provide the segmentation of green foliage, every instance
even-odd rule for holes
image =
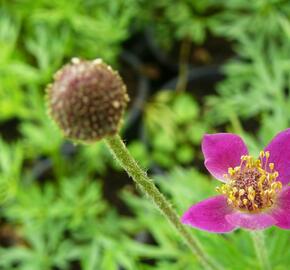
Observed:
[[[23,150],[19,144],[17,144],[10,146],[6,145],[4,141],[0,137],[0,205],[4,203],[8,200],[14,197],[18,190],[18,184],[21,178],[22,167],[23,159]]]
[[[49,82],[52,75],[61,65],[64,61],[74,56],[92,59],[101,57],[110,63],[116,64],[116,58],[120,51],[121,43],[129,37],[129,26],[138,9],[137,3],[131,0],[105,1],[84,1],[74,0],[69,3],[65,0],[57,1],[43,0],[34,2],[29,0],[17,1],[8,1],[2,0],[0,10],[0,119],[21,118],[33,117],[34,113],[30,109],[27,103],[27,90],[34,86],[38,91],[42,92],[45,84]]]
[[[172,269],[176,270],[189,269],[201,269],[195,258],[187,248],[183,244],[178,236],[173,233],[167,221],[152,207],[150,203],[139,197],[128,192],[124,192],[123,197],[129,204],[133,208],[137,218],[136,222],[142,226],[143,230],[148,231],[158,245],[156,251],[148,256],[144,253],[145,258],[156,259],[156,265],[151,267],[141,264],[138,269],[154,269],[159,270]],[[225,269],[235,269],[239,270],[248,269],[257,269],[257,263],[255,260],[255,254],[249,233],[246,231],[239,230],[234,233],[222,236],[217,234],[210,234],[206,232],[201,232],[197,230],[192,231],[204,246],[209,254],[213,256],[218,262],[225,266]],[[193,169],[185,170],[179,168],[164,176],[156,177],[157,182],[161,189],[171,200],[173,204],[181,213],[192,204],[197,202],[207,197],[214,195],[215,185],[220,184],[217,182],[213,182],[207,177]],[[270,253],[270,260],[274,269],[287,269],[290,253],[288,247],[290,238],[289,233],[278,229],[270,229],[266,231],[268,237],[267,248]],[[144,247],[153,246],[149,243],[143,243]],[[279,254],[278,250],[285,250]]]
[[[152,148],[152,161],[165,167],[168,168],[178,164],[188,164],[192,162],[195,152],[194,146],[200,144],[201,139],[207,128],[201,120],[200,117],[201,117],[198,105],[191,95],[185,93],[177,94],[173,91],[160,91],[146,107],[145,118],[145,125],[148,138],[150,138],[149,144]]]
[[[188,0],[182,1],[163,0],[159,1],[144,1],[146,9],[143,15],[146,22],[154,23],[150,25],[154,34],[154,38],[156,38],[161,47],[169,49],[173,46],[175,40],[189,39],[195,43],[200,44],[204,42],[207,36],[207,32],[214,23],[214,15],[218,10],[216,7],[216,1],[209,0],[201,1],[194,1]]]
[[[251,37],[259,36],[270,40],[274,36],[279,39],[284,35],[281,32],[281,27],[285,29],[287,28],[287,20],[289,19],[290,11],[290,7],[288,1],[280,0],[260,0],[247,3],[241,0],[229,0],[222,4],[224,8],[221,13],[215,15],[216,21],[213,29],[220,34],[237,40],[245,35],[251,35]]]
[[[22,184],[13,200],[6,204],[2,215],[9,221],[16,231],[19,245],[6,249],[0,249],[1,260],[0,265],[6,269],[12,269],[16,262],[20,269],[51,269],[55,267],[67,270],[72,261],[79,260],[85,269],[94,269],[99,265],[103,269],[116,269],[116,265],[128,266],[128,269],[135,269],[126,257],[127,248],[125,243],[130,241],[123,232],[122,221],[102,198],[100,184],[81,178],[72,178],[70,179],[62,179],[59,185],[48,183],[41,187],[31,184]]]
[[[289,50],[289,45],[287,41],[280,45],[275,42],[269,42],[265,48],[264,43],[260,38],[245,37],[240,40],[236,51],[241,54],[241,59],[232,61],[225,66],[225,72],[229,77],[221,83],[218,89],[220,97],[213,97],[209,99],[209,105],[213,107],[211,118],[215,122],[220,123],[229,119],[233,113],[244,118],[248,118],[258,115],[271,115],[272,119],[278,124],[277,129],[273,131],[274,133],[278,130],[285,128],[287,121],[283,123],[286,119],[280,116],[289,112],[289,100],[287,92],[284,90],[289,88],[289,61],[287,57]]]
[[[201,47],[218,37],[233,50],[234,56],[224,63],[224,57],[220,63],[225,75],[212,91],[206,86],[200,93],[198,82],[194,84],[192,92],[177,93],[173,90],[159,90],[146,101],[142,110],[141,136],[133,126],[134,141],[126,140],[129,149],[141,165],[150,172],[155,168],[162,168],[167,173],[153,177],[159,187],[169,198],[180,215],[192,204],[214,194],[216,184],[203,171],[200,143],[204,133],[231,131],[242,135],[253,154],[258,152],[277,132],[288,127],[290,122],[290,54],[290,2],[282,0],[177,1],[167,0],[156,1],[130,0],[105,1],[79,0],[28,0],[14,1],[2,0],[0,6],[0,232],[0,269],[39,270],[69,270],[73,269],[92,270],[147,270],[181,270],[202,269],[180,238],[147,199],[139,195],[113,160],[103,142],[92,145],[74,145],[66,141],[61,133],[47,116],[45,104],[45,85],[50,82],[53,74],[60,66],[74,56],[89,58],[101,57],[126,73],[126,67],[119,65],[118,60],[125,41],[133,39],[134,52],[141,52],[144,45],[135,44],[135,32],[140,31],[141,35],[149,29],[162,48],[174,50],[178,42],[185,40]],[[258,269],[258,264],[248,232],[239,230],[231,234],[217,235],[191,229],[192,233],[201,241],[206,251],[229,270]],[[289,232],[273,228],[266,231],[266,240],[272,266],[276,270],[285,270],[289,268]],[[144,63],[150,62],[145,51]],[[166,81],[173,74],[165,74]]]
[[[253,1],[245,6],[243,1],[233,1],[225,2],[226,9],[222,15],[216,19],[221,23],[216,29],[219,34],[232,39],[236,42],[235,49],[237,55],[237,59],[229,61],[224,68],[226,79],[221,82],[218,87],[218,96],[212,96],[208,98],[208,104],[210,108],[208,120],[215,124],[219,124],[231,121],[237,131],[240,125],[236,121],[238,118],[254,120],[260,128],[258,132],[263,144],[267,143],[277,132],[288,127],[289,123],[289,73],[290,69],[289,60],[289,30],[290,6],[287,1]]]

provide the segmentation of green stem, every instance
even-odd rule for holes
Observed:
[[[205,269],[222,269],[217,263],[212,261],[210,257],[202,250],[200,245],[197,239],[193,237],[180,221],[179,217],[171,205],[164,196],[157,188],[152,181],[147,175],[139,166],[127,149],[120,136],[116,135],[117,136],[110,137],[105,140],[112,153],[116,159],[119,163],[126,171],[132,178],[139,188],[144,192],[146,196],[150,198],[168,220],[176,229],[184,239],[187,244],[203,265]]]
[[[253,241],[256,253],[258,258],[260,262],[261,269],[264,270],[271,270],[271,266],[269,261],[269,257],[267,251],[265,243],[265,237],[263,231],[252,231],[251,234]]]
[[[187,36],[182,42],[180,51],[179,62],[179,69],[178,78],[176,86],[176,90],[177,92],[181,92],[185,91],[187,86],[188,80],[188,60],[191,48],[191,43],[189,38]]]

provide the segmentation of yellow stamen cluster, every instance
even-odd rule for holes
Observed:
[[[223,176],[228,182],[217,189],[218,192],[227,196],[227,200],[228,204],[236,208],[250,212],[256,212],[272,206],[276,197],[277,193],[281,190],[282,186],[281,182],[277,180],[278,172],[274,170],[274,163],[268,163],[270,154],[267,150],[267,152],[261,151],[258,160],[249,155],[242,156],[240,165],[234,168],[229,167],[228,173]]]

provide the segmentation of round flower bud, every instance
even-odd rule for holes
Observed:
[[[53,83],[47,87],[47,101],[50,115],[61,129],[66,137],[76,141],[93,142],[101,139],[105,137],[117,134],[124,111],[129,100],[125,85],[118,73],[100,59],[90,61],[73,58],[71,62],[56,72]]]

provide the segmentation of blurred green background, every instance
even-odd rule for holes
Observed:
[[[203,133],[232,132],[242,135],[254,155],[278,132],[290,126],[290,0],[258,0],[254,1],[234,0],[223,1],[205,0],[161,0],[157,1],[133,0],[0,0],[0,269],[45,270],[187,270],[202,268],[171,226],[135,188],[124,172],[115,164],[102,142],[87,146],[75,145],[65,140],[46,114],[44,88],[51,80],[54,72],[74,56],[90,59],[101,57],[119,71],[126,82],[131,99],[122,134],[131,152],[139,162],[152,176],[162,191],[166,194],[180,214],[192,204],[215,193],[217,182],[213,181],[204,168],[200,145]],[[190,229],[198,237],[207,251],[228,270],[260,269],[248,233],[240,230],[228,235],[217,235]],[[274,270],[290,269],[290,238],[288,232],[273,228],[266,231],[267,247]]]

